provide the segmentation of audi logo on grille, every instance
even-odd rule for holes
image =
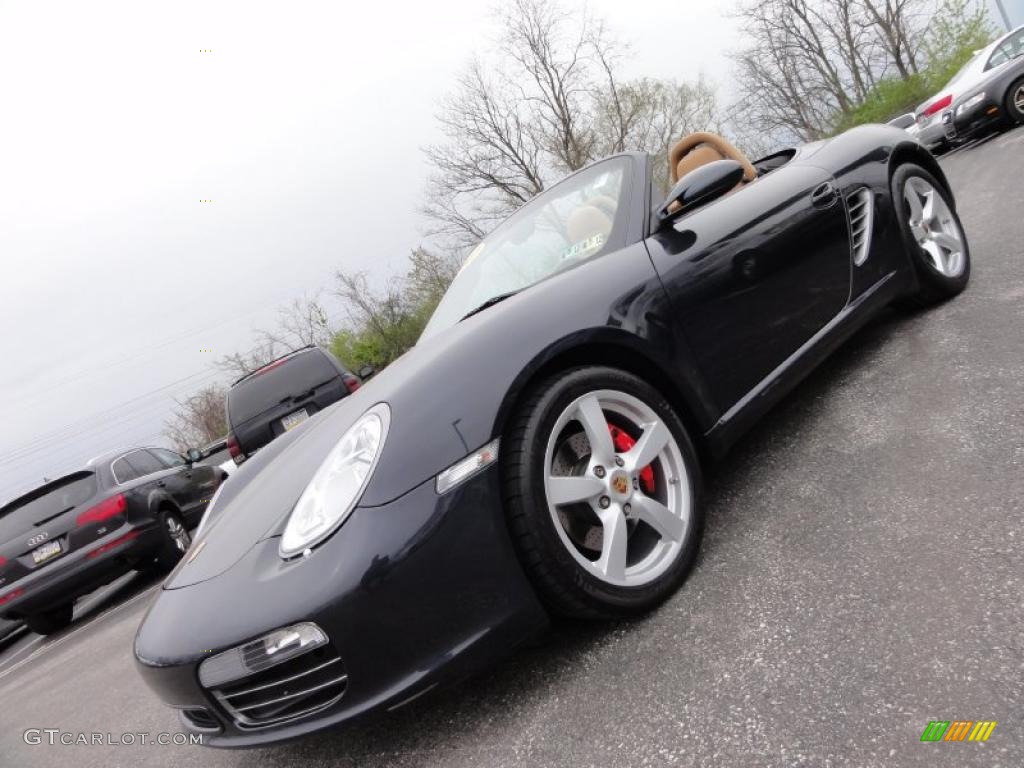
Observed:
[[[49,534],[46,532],[42,532],[28,539],[27,544],[28,547],[33,547],[44,542],[49,538]]]

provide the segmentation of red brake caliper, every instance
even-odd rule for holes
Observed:
[[[628,452],[635,444],[637,441],[624,431],[613,425],[608,425],[616,452],[621,453]],[[655,482],[653,469],[649,464],[640,470],[639,476],[643,491],[649,494],[653,493],[655,489]]]

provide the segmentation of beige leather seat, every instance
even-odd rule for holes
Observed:
[[[616,200],[604,195],[597,195],[589,199],[571,212],[566,222],[566,229],[567,237],[570,243],[576,243],[599,235],[606,239],[610,234],[613,228],[614,216],[617,205]]]
[[[751,182],[757,178],[757,171],[743,153],[722,137],[708,132],[696,132],[680,140],[671,150],[669,154],[670,177],[673,185],[690,172],[706,164],[723,159],[732,159],[740,163],[744,171],[742,184]]]

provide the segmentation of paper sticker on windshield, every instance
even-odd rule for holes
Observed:
[[[599,233],[576,243],[564,249],[561,255],[561,259],[576,259],[585,258],[595,253],[601,249],[605,242],[605,235]]]

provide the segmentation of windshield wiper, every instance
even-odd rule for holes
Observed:
[[[518,293],[520,290],[514,290],[491,297],[478,306],[461,317],[460,322]]]

